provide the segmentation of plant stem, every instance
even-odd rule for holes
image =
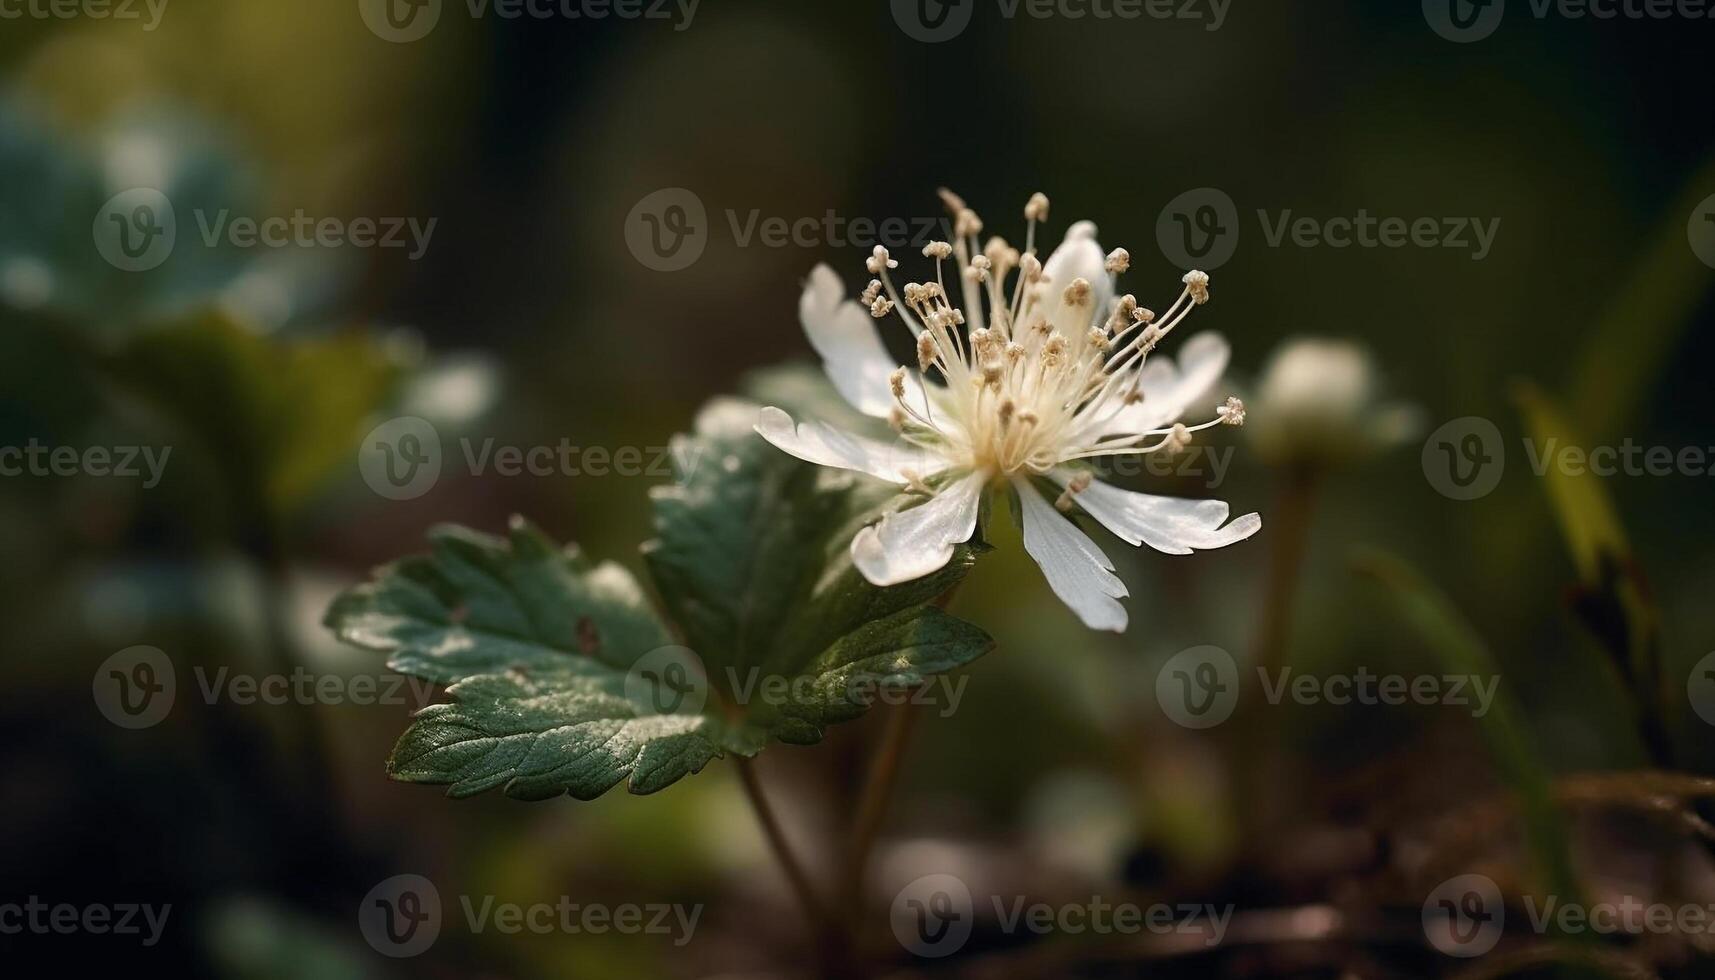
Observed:
[[[736,760],[742,786],[773,853],[805,914],[808,929],[820,952],[826,967],[838,959],[845,944],[833,919],[792,850],[773,811],[764,794],[752,759],[740,756]]]
[[[842,879],[845,912],[854,929],[864,906],[868,859],[894,790],[918,712],[913,711],[910,702],[891,707],[879,756],[871,769],[860,802]]]
[[[1275,533],[1262,600],[1250,674],[1242,680],[1238,724],[1231,726],[1236,736],[1233,759],[1250,761],[1234,781],[1239,797],[1237,809],[1244,831],[1243,840],[1262,841],[1280,816],[1280,788],[1286,775],[1279,763],[1280,740],[1271,727],[1261,698],[1260,677],[1275,674],[1286,664],[1293,609],[1314,511],[1319,473],[1309,465],[1289,468],[1277,495],[1272,524]]]

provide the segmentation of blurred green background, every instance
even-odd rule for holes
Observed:
[[[1245,544],[1184,560],[1107,544],[1132,592],[1128,634],[1089,633],[1056,601],[1014,539],[981,562],[952,608],[998,637],[952,716],[921,718],[875,867],[877,971],[995,976],[1430,976],[1464,967],[1423,944],[1419,906],[1439,879],[1482,868],[1510,887],[1542,873],[1512,843],[1570,856],[1586,892],[1715,900],[1715,867],[1685,829],[1679,789],[1610,788],[1552,830],[1491,813],[1474,835],[1495,854],[1439,851],[1473,806],[1595,771],[1709,773],[1715,759],[1687,683],[1715,636],[1708,476],[1542,479],[1531,474],[1520,440],[1552,432],[1581,445],[1710,446],[1714,273],[1694,249],[1700,203],[1715,192],[1707,61],[1711,21],[1536,18],[1519,2],[1491,38],[1460,45],[1437,36],[1418,4],[1239,2],[1216,30],[1204,19],[1004,18],[988,3],[947,43],[914,41],[887,4],[705,0],[690,19],[474,17],[451,1],[428,37],[396,44],[367,28],[356,0],[171,0],[153,31],[134,21],[24,17],[0,21],[0,445],[172,446],[161,482],[89,475],[0,477],[0,612],[4,625],[0,900],[172,903],[172,921],[156,948],[115,937],[0,936],[10,962],[230,977],[788,976],[808,961],[799,920],[725,763],[654,796],[522,804],[493,795],[457,802],[386,779],[381,764],[412,706],[204,704],[191,669],[377,676],[378,657],[337,645],[318,622],[330,598],[446,520],[497,532],[513,512],[636,570],[654,476],[473,476],[450,449],[458,436],[517,446],[663,447],[709,397],[741,389],[752,370],[813,357],[795,314],[803,276],[825,260],[859,289],[866,243],[747,240],[752,218],[939,218],[935,188],[949,185],[1016,244],[1031,191],[1053,198],[1048,240],[1086,216],[1134,257],[1124,288],[1165,306],[1181,271],[1156,241],[1164,206],[1187,190],[1217,187],[1237,204],[1238,241],[1194,327],[1223,331],[1235,348],[1231,380],[1262,423],[1270,354],[1297,337],[1340,338],[1363,346],[1377,408],[1412,408],[1411,437],[1371,447],[1360,436],[1217,431],[1209,444],[1234,451],[1225,478],[1142,478],[1131,485],[1262,511],[1264,532]],[[1140,945],[1084,952],[984,932],[948,963],[912,962],[881,927],[896,889],[930,871],[956,872],[984,893],[1137,896],[1338,912],[1338,929],[1179,955]],[[1398,555],[1482,641],[1518,725],[1441,707],[1282,706],[1208,734],[1176,727],[1156,703],[1156,672],[1179,650],[1212,643],[1245,664],[1272,655],[1302,671],[1442,674],[1452,643],[1410,610],[1425,594],[1384,557],[1353,563],[1368,548]],[[353,911],[371,886],[399,872],[427,875],[450,897],[705,904],[696,940],[680,948],[653,936],[503,936],[450,926],[423,958],[391,962],[364,944]],[[880,718],[869,717],[818,748],[772,747],[760,764],[790,833],[812,857],[838,832]],[[205,246],[194,215],[293,215],[436,220],[426,249]],[[1376,215],[1499,221],[1493,249],[1272,246],[1256,214],[1333,217]],[[449,445],[446,472],[425,495],[394,501],[371,491],[357,464],[363,434],[402,414],[429,418]],[[161,648],[178,668],[178,702],[163,723],[133,732],[108,723],[90,697],[104,660],[136,644]],[[1500,484],[1480,500],[1450,500],[1426,474],[1423,437],[1467,415],[1492,420],[1509,450]],[[177,246],[157,268],[124,272],[99,250],[106,201],[132,186],[161,189],[177,212]],[[635,204],[662,188],[685,188],[706,208],[701,258],[670,273],[641,262],[625,235]],[[1707,936],[1615,945],[1661,975],[1705,976]]]

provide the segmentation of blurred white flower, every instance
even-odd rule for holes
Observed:
[[[1420,412],[1415,406],[1396,402],[1382,403],[1377,371],[1367,350],[1350,341],[1307,337],[1287,340],[1270,357],[1249,405],[1256,417],[1245,432],[1260,456],[1272,463],[1337,463],[1376,453],[1414,439],[1420,427]]]
[[[982,220],[949,191],[942,194],[954,218],[955,242],[931,242],[922,253],[936,264],[933,279],[896,288],[890,273],[899,262],[878,245],[866,264],[872,277],[859,302],[848,300],[841,279],[825,265],[814,269],[799,306],[803,325],[837,390],[863,414],[888,418],[903,441],[883,444],[811,420],[798,424],[781,408],[763,408],[756,430],[777,447],[808,461],[868,474],[923,494],[925,503],[887,516],[857,534],[850,548],[855,563],[869,581],[882,587],[923,577],[942,568],[975,531],[983,494],[993,487],[1016,490],[1026,551],[1038,562],[1055,593],[1091,628],[1123,631],[1129,617],[1118,599],[1128,594],[1105,553],[1063,513],[1078,507],[1121,539],[1172,554],[1222,547],[1254,535],[1262,523],[1255,513],[1229,522],[1225,502],[1142,495],[1097,481],[1086,467],[1097,458],[1181,452],[1199,429],[1244,422],[1244,406],[1234,398],[1217,408],[1206,397],[1225,369],[1230,348],[1217,334],[1202,334],[1185,343],[1180,363],[1150,353],[1209,296],[1207,274],[1190,272],[1180,295],[1159,319],[1130,296],[1115,297],[1115,281],[1130,261],[1123,249],[1104,254],[1089,221],[1074,224],[1045,264],[1036,258],[1036,225],[1048,215],[1048,200],[1036,194],[1024,210],[1029,226],[1022,253],[998,237],[979,247]],[[873,322],[897,316],[915,339],[918,372],[894,365]],[[1213,417],[1189,428],[1178,421],[1195,404],[1205,404]],[[962,307],[954,305],[948,282],[962,295]]]

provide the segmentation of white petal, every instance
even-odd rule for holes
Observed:
[[[887,352],[873,318],[860,304],[846,297],[844,282],[827,264],[820,264],[813,269],[800,300],[800,317],[807,337],[823,360],[824,370],[840,394],[859,411],[873,417],[886,417],[894,404],[888,377],[900,365]],[[907,376],[905,396],[914,408],[922,405],[922,397],[914,371]]]
[[[1081,345],[1086,329],[1094,322],[1105,322],[1113,296],[1112,281],[1105,267],[1105,255],[1096,239],[1097,227],[1089,221],[1079,221],[1069,228],[1061,245],[1057,247],[1044,264],[1043,272],[1049,279],[1049,291],[1045,305],[1050,319],[1074,345]],[[1068,311],[1062,299],[1063,291],[1077,278],[1084,278],[1091,286],[1092,303],[1088,322],[1064,320]]]
[[[977,471],[942,489],[927,502],[911,509],[887,515],[876,525],[865,528],[856,535],[851,546],[852,559],[867,580],[876,586],[889,586],[923,577],[944,567],[953,556],[955,545],[969,539],[975,531],[982,489],[987,475]]]
[[[1194,551],[1224,547],[1252,536],[1261,528],[1260,516],[1254,513],[1242,516],[1223,527],[1230,511],[1224,501],[1176,498],[1145,494],[1126,490],[1094,480],[1074,500],[1083,510],[1118,537],[1133,545],[1146,543],[1156,550],[1171,554],[1190,554]],[[1051,473],[1051,478],[1064,488],[1075,474],[1072,470],[1061,469]]]
[[[764,407],[758,414],[755,431],[774,446],[798,458],[821,465],[857,471],[899,484],[910,483],[911,474],[924,479],[940,472],[949,464],[943,459],[908,445],[883,443],[834,428],[818,421],[808,421],[795,425],[791,415],[776,407]]]
[[[1128,622],[1127,611],[1116,599],[1129,595],[1125,585],[1112,573],[1113,565],[1091,539],[1069,520],[1059,513],[1026,480],[1014,479],[1021,503],[1024,547],[1041,568],[1052,590],[1090,628],[1123,632]]]
[[[1144,400],[1122,410],[1100,425],[1097,435],[1135,434],[1161,428],[1179,420],[1194,403],[1206,398],[1224,374],[1230,357],[1230,346],[1219,333],[1205,332],[1191,337],[1180,350],[1177,364],[1172,358],[1159,355],[1152,356],[1140,371],[1138,384]],[[1102,414],[1106,416],[1111,409],[1103,409]]]

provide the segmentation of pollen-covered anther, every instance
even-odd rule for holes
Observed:
[[[1042,262],[1032,253],[1026,253],[1020,261],[1021,273],[1028,284],[1040,279],[1042,275]]]
[[[1067,345],[1066,339],[1062,335],[1056,334],[1048,339],[1042,350],[1041,360],[1043,365],[1050,368],[1058,366],[1063,361]]]
[[[865,307],[872,306],[877,297],[880,295],[884,287],[882,283],[879,279],[871,279],[859,298]]]
[[[873,248],[871,257],[866,262],[866,267],[872,275],[881,275],[885,270],[898,268],[898,262],[890,258],[889,250],[885,246],[878,245]]]
[[[980,234],[983,228],[983,223],[976,213],[967,207],[959,210],[955,216],[954,227],[955,233],[959,238],[963,238]]]
[[[1241,426],[1245,423],[1246,415],[1246,409],[1242,400],[1235,396],[1229,396],[1223,405],[1217,408],[1217,414],[1224,425]]]
[[[1107,255],[1104,265],[1107,272],[1118,275],[1129,270],[1130,258],[1129,252],[1123,248],[1116,248]]]
[[[992,266],[991,260],[982,254],[972,258],[971,264],[964,270],[966,278],[974,282],[980,282],[986,279]]]
[[[1056,500],[1055,505],[1061,512],[1070,512],[1074,504],[1074,499],[1077,494],[1081,493],[1089,487],[1093,479],[1089,472],[1080,472],[1071,479]]]
[[[1131,313],[1131,317],[1135,322],[1148,325],[1154,321],[1156,314],[1151,309],[1139,307]]]
[[[1110,349],[1112,345],[1106,331],[1100,328],[1090,328],[1087,337],[1087,341],[1091,347],[1104,352]]]
[[[1163,442],[1162,449],[1169,455],[1176,455],[1182,452],[1190,446],[1192,441],[1192,435],[1189,429],[1182,423],[1176,423],[1165,438]]]
[[[1129,293],[1121,296],[1107,324],[1107,328],[1110,332],[1117,333],[1125,329],[1129,324],[1137,309],[1137,302],[1134,296]]]
[[[918,336],[917,345],[917,354],[921,371],[926,373],[938,356],[938,349],[936,341],[929,332],[925,331]]]
[[[1048,219],[1050,208],[1050,201],[1044,193],[1036,192],[1030,197],[1024,209],[1024,217],[1030,221],[1044,221]]]
[[[1197,270],[1192,270],[1185,275],[1182,280],[1187,287],[1193,302],[1198,305],[1206,304],[1209,300],[1209,290],[1210,278],[1207,273]]]
[[[1024,358],[1027,354],[1027,350],[1023,344],[1016,342],[1012,342],[1007,344],[1004,350],[1004,354],[1007,360],[1012,363],[1016,363]]]
[[[869,309],[870,315],[877,320],[887,317],[894,309],[894,305],[890,299],[884,296],[877,296],[871,303]]]
[[[904,300],[908,305],[915,306],[923,302],[926,298],[923,285],[913,282],[907,282],[902,291]]]
[[[1092,294],[1091,287],[1088,281],[1080,277],[1074,279],[1064,291],[1061,297],[1068,306],[1079,307],[1088,305]]]
[[[896,399],[903,398],[905,389],[905,381],[907,374],[905,367],[899,367],[889,374],[889,382],[891,393]]]
[[[943,241],[932,241],[923,248],[922,253],[925,257],[941,260],[945,259],[952,254],[952,247],[950,243]]]
[[[905,477],[907,489],[913,492],[933,496],[933,490],[926,484],[921,476],[917,471],[910,469],[901,469],[900,474]]]
[[[1003,370],[1001,364],[991,362],[983,365],[982,370],[982,380],[985,385],[998,391],[1001,385]]]

